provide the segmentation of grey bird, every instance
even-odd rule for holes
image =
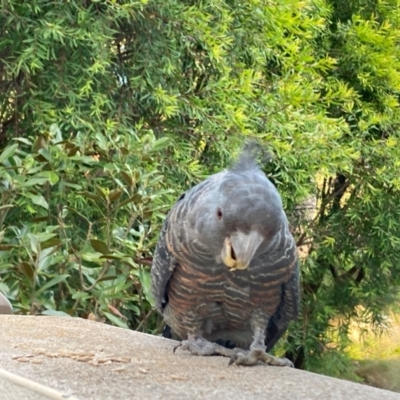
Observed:
[[[178,347],[200,356],[219,355],[230,357],[229,365],[254,365],[261,361],[270,365],[294,367],[292,362],[285,358],[277,358],[268,353],[287,330],[290,321],[296,319],[299,311],[299,283],[300,275],[296,244],[290,232],[279,193],[258,166],[254,146],[248,145],[241,153],[238,160],[230,169],[211,176],[182,195],[170,211],[163,225],[155,251],[151,270],[152,292],[157,307],[167,325],[164,335],[182,340]]]
[[[0,314],[13,314],[13,311],[11,303],[8,300],[0,291]]]

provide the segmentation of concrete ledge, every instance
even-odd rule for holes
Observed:
[[[63,400],[67,399],[70,400],[79,400],[73,396],[69,396],[50,388],[28,379],[19,376],[4,370],[0,368],[0,392],[3,399],[12,400]]]
[[[400,394],[293,369],[261,365],[254,367],[227,367],[228,359],[220,357],[196,357],[178,350],[176,355],[172,354],[172,348],[177,342],[76,318],[19,316],[13,315],[0,315],[0,368],[61,392],[64,399],[110,399],[115,400],[132,398],[153,399],[206,399],[213,398],[234,400],[239,399],[353,399],[400,399]],[[10,384],[10,379],[0,378],[0,399],[9,400],[31,398],[23,396],[15,397],[4,397],[5,385]],[[12,390],[17,391],[25,384],[20,384]],[[32,399],[45,399],[44,394],[40,397],[32,397]]]

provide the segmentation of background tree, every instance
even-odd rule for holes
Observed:
[[[328,348],[334,336],[340,350],[348,344],[349,320],[367,322],[383,329],[388,304],[392,304],[398,294],[398,269],[394,256],[399,245],[399,204],[398,197],[399,182],[396,171],[398,167],[398,129],[399,125],[398,104],[400,66],[398,57],[399,15],[396,2],[332,2],[327,30],[318,38],[320,54],[335,58],[336,66],[324,79],[332,84],[331,88],[345,86],[353,99],[332,102],[322,93],[326,106],[326,115],[344,120],[349,128],[340,140],[340,146],[353,152],[351,166],[344,168],[337,164],[335,174],[317,174],[315,192],[317,207],[315,215],[303,232],[299,242],[309,241],[309,255],[303,269],[304,286],[303,333],[305,339],[291,354],[297,361],[297,366],[315,365],[316,355],[329,355]],[[332,319],[340,317],[339,324],[332,324]]]

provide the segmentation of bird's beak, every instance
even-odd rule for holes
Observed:
[[[247,234],[240,232],[236,232],[225,239],[221,255],[223,263],[233,270],[238,269],[246,269],[249,265],[258,248],[263,241],[263,236],[257,231],[254,230]]]

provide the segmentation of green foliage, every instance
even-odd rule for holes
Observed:
[[[2,178],[2,202],[0,206],[0,229],[2,236],[0,247],[0,256],[8,262],[0,267],[7,284],[7,292],[13,300],[15,309],[25,313],[43,311],[61,310],[71,315],[89,313],[101,314],[120,326],[127,326],[122,314],[114,310],[121,308],[132,326],[137,326],[149,313],[149,275],[143,264],[156,239],[159,226],[156,221],[161,219],[166,207],[160,199],[168,199],[174,190],[162,188],[161,182],[164,176],[159,173],[159,161],[152,159],[152,154],[170,143],[162,139],[156,140],[153,134],[142,131],[140,139],[135,135],[123,138],[116,137],[114,143],[97,134],[97,153],[91,155],[91,144],[84,135],[77,135],[73,140],[62,140],[60,131],[53,125],[47,137],[41,141],[42,149],[31,152],[35,145],[27,139],[19,140],[19,144],[6,147],[0,156],[0,174]],[[118,315],[110,314],[110,309]]]
[[[341,379],[353,381],[361,383],[363,380],[357,373],[357,366],[353,360],[344,352],[340,352],[335,349],[330,349],[325,351],[318,357],[311,357],[307,362],[308,369],[319,374],[326,375]]]
[[[332,15],[327,32],[319,38],[326,53],[336,58],[337,66],[326,79],[346,86],[353,95],[353,100],[345,99],[327,107],[328,115],[346,120],[349,130],[340,140],[340,148],[353,150],[353,160],[347,168],[337,165],[333,175],[322,170],[317,177],[315,191],[317,207],[315,215],[304,231],[300,239],[310,243],[309,254],[303,268],[304,305],[302,326],[307,328],[303,334],[303,351],[315,358],[325,352],[333,336],[326,333],[333,330],[341,350],[348,345],[348,326],[351,319],[369,323],[378,328],[382,326],[387,308],[397,297],[399,283],[398,276],[399,270],[396,253],[399,246],[400,226],[398,222],[399,208],[399,182],[397,174],[399,154],[399,122],[398,105],[400,63],[397,58],[399,30],[397,5],[393,2],[386,2],[382,7],[372,2],[364,2],[375,9],[367,11],[364,5],[351,1],[352,13],[337,2],[332,2]],[[341,316],[340,326],[330,327],[332,319]],[[297,336],[296,343],[302,340]]]
[[[397,258],[400,237],[399,214],[399,104],[400,60],[398,56],[399,24],[397,2],[306,0],[263,1],[208,0],[203,2],[147,0],[63,2],[6,0],[1,2],[0,71],[0,174],[1,178],[0,229],[0,286],[20,313],[55,313],[85,316],[92,314],[118,325],[155,332],[158,320],[150,308],[149,263],[163,217],[180,193],[210,174],[226,166],[246,137],[255,137],[268,145],[276,158],[264,167],[281,193],[300,247],[306,248],[307,256],[302,262],[303,306],[301,318],[291,331],[286,348],[298,366],[316,369],[318,359],[326,360],[334,353],[329,343],[335,340],[338,351],[348,345],[348,323],[354,318],[379,326],[400,282]],[[306,199],[313,199],[311,216],[300,209]],[[340,324],[332,325],[332,319],[340,317]]]

